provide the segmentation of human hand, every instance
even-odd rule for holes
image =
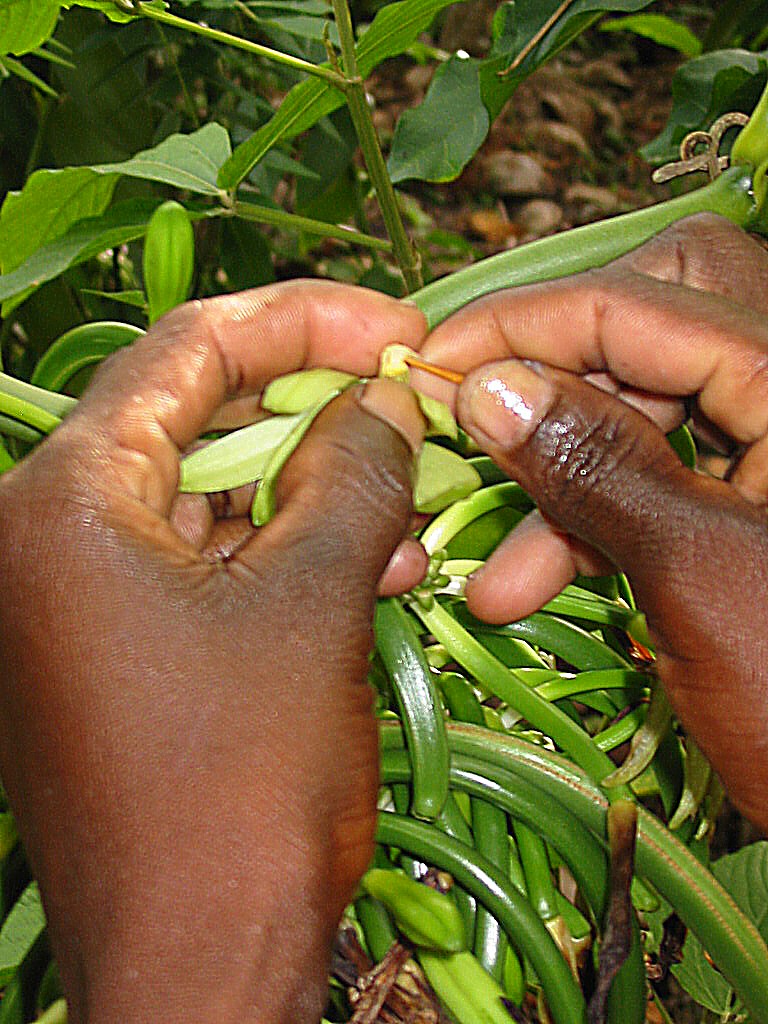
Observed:
[[[425,572],[425,554],[406,535],[410,520],[412,452],[420,443],[423,425],[412,395],[403,385],[380,381],[347,392],[325,409],[280,476],[276,517],[258,532],[251,526],[243,493],[211,503],[203,496],[176,494],[180,452],[213,420],[235,422],[270,378],[306,365],[336,366],[363,375],[376,372],[379,351],[390,342],[419,343],[425,329],[420,312],[375,293],[324,283],[297,282],[180,308],[102,368],[75,411],[43,445],[0,481],[0,572],[6,597],[0,610],[0,769],[42,892],[73,1023],[318,1020],[326,995],[330,945],[339,916],[372,854],[378,774],[377,736],[367,675],[377,581],[390,593],[413,586]]]
[[[658,673],[681,720],[711,760],[738,807],[762,829],[768,830],[765,795],[768,790],[768,574],[768,326],[768,255],[741,231],[712,216],[686,220],[609,267],[565,280],[498,293],[472,304],[438,327],[421,349],[424,359],[467,374],[454,399],[462,426],[536,501],[540,509],[513,531],[466,587],[468,606],[477,616],[492,621],[514,621],[537,609],[578,573],[596,574],[618,567],[628,574],[656,645]],[[684,421],[686,404],[709,431],[729,441],[736,456],[727,482],[685,470],[662,434]],[[441,389],[418,378],[435,395]],[[452,398],[447,384],[438,397]]]

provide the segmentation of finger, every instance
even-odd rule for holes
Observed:
[[[660,516],[656,495],[690,493],[695,475],[686,473],[660,431],[643,416],[571,374],[536,364],[507,361],[487,365],[469,374],[459,389],[458,407],[459,422],[503,470],[521,482],[553,526],[593,546],[615,566],[636,568],[638,534],[661,546],[665,537],[655,538]],[[643,564],[637,566],[641,574],[647,571]]]
[[[584,379],[594,386],[620,399],[631,407],[636,409],[657,425],[662,430],[667,433],[677,428],[685,421],[687,412],[684,402],[679,400],[623,386],[607,372],[585,374]]]
[[[415,538],[408,537],[399,544],[380,579],[377,596],[384,597],[401,595],[419,584],[425,577],[428,567],[429,560],[425,549]]]
[[[741,304],[747,299],[752,309],[768,313],[768,253],[748,234],[726,219],[710,213],[702,213],[678,221],[640,247],[620,259],[617,263],[660,280],[720,295]]]
[[[696,396],[701,412],[718,428],[742,444],[751,445],[765,437],[768,427],[768,327],[762,317],[722,297],[663,282],[615,267],[557,282],[505,291],[472,304],[436,329],[422,348],[425,359],[465,372],[474,366],[510,355],[542,361],[581,374],[605,372],[624,384],[659,396]],[[756,460],[745,466],[745,475],[757,471],[763,462]],[[763,482],[758,479],[753,490],[759,490]]]
[[[539,511],[534,511],[512,530],[485,562],[484,566],[471,575],[467,583],[465,594],[469,610],[484,621],[501,624],[519,620],[539,609],[556,595],[579,574],[592,576],[608,574],[615,570],[610,563],[591,548],[546,521]]]
[[[396,550],[408,533],[412,509],[412,486],[415,454],[423,441],[424,423],[412,390],[396,382],[372,380],[363,388],[351,389],[324,409],[281,473],[277,494],[277,514],[238,556],[239,562],[256,567],[273,557],[291,563],[280,571],[289,579],[296,574],[297,588],[306,593],[308,579],[322,580],[324,591],[338,595],[346,614],[369,627],[375,591]],[[414,575],[413,550],[403,552],[406,563],[399,568],[401,582]]]
[[[761,747],[768,724],[763,683],[768,662],[764,624],[768,598],[768,582],[763,571],[768,545],[764,512],[748,503],[726,484],[691,472],[681,465],[661,434],[647,419],[571,374],[543,368],[538,372],[520,362],[504,362],[473,371],[459,388],[459,422],[510,476],[520,481],[549,519],[560,529],[591,545],[612,563],[627,572],[656,644],[659,673],[681,720],[692,731],[742,808],[758,820],[765,820],[763,805],[767,771],[757,778],[749,751]]]
[[[696,622],[710,621],[722,611],[722,598],[706,594],[721,589],[739,564],[750,559],[751,532],[761,532],[753,552],[765,545],[765,514],[742,500],[728,484],[685,470],[661,432],[642,416],[570,374],[512,360],[489,365],[469,375],[459,390],[459,420],[463,427],[508,474],[521,483],[553,526],[592,548],[613,565],[629,573],[644,608],[671,652],[689,646]],[[711,645],[710,638],[698,648],[688,652],[694,658]]]
[[[423,316],[416,308],[375,292],[324,282],[296,281],[183,306],[162,320],[130,348],[117,353],[99,373],[76,410],[65,423],[59,443],[76,441],[83,453],[97,448],[99,476],[112,471],[113,484],[165,516],[176,492],[179,452],[198,436],[224,402],[256,393],[272,378],[304,366],[328,366],[366,375],[376,371],[379,353],[386,344],[399,341],[418,346],[425,330]]]
[[[174,532],[187,544],[199,551],[204,548],[212,532],[214,525],[214,514],[211,504],[205,495],[195,494],[178,494],[173,503],[169,515],[169,523]]]

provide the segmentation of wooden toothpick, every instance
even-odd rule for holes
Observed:
[[[409,355],[402,360],[411,368],[418,369],[456,384],[460,384],[464,378],[464,374],[447,368],[428,363]]]

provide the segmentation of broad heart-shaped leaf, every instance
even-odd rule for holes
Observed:
[[[236,149],[219,173],[218,183],[221,188],[232,189],[239,185],[263,156],[281,139],[291,138],[313,126],[321,118],[339,108],[345,102],[342,94],[331,85],[315,78],[302,81],[288,93],[277,112],[267,123]],[[404,52],[432,22],[439,11],[457,0],[401,0],[381,8],[355,49],[361,77],[367,77],[376,66],[384,60]]]
[[[28,180],[22,192],[9,192],[0,211],[0,271],[6,274],[18,267],[38,249],[53,238],[62,236],[78,221],[101,214],[109,205],[118,179],[118,175],[98,175],[86,167],[36,171]]]
[[[40,46],[52,35],[58,20],[61,5],[57,0],[0,0],[0,54],[9,54],[22,55]]]
[[[430,136],[437,137],[440,128],[445,128],[445,111],[450,111],[453,145],[447,139],[442,162],[435,160],[437,154],[434,150],[429,154],[432,160],[428,180],[447,181],[457,176],[485,139],[488,128],[521,82],[539,67],[563,49],[605,12],[633,13],[647,6],[652,0],[577,0],[567,9],[543,38],[510,74],[501,76],[535,34],[540,31],[559,5],[558,0],[518,0],[500,6],[494,21],[494,43],[489,57],[482,60],[465,60],[461,66],[461,114],[457,112],[456,101],[448,101],[442,107],[436,99],[430,104],[430,93],[418,111],[407,111],[401,119],[408,126],[420,113],[423,118],[423,127],[430,127]],[[389,168],[400,175],[399,180],[412,175],[401,171],[400,164],[404,163],[400,125],[398,124]]]
[[[397,124],[387,167],[393,182],[414,179],[436,182],[450,181],[457,177],[485,139],[491,121],[482,100],[479,77],[474,61],[455,55],[437,70],[424,100],[418,108],[404,111]]]
[[[745,847],[735,853],[722,857],[711,866],[714,875],[757,928],[764,940],[768,943],[768,842],[762,841]],[[737,1019],[727,1015],[735,1011],[733,990],[723,976],[710,965],[698,940],[689,933],[683,948],[683,961],[672,970],[678,981],[697,1002],[720,1015],[721,1020]],[[766,950],[766,970],[768,970],[768,950]]]
[[[677,71],[672,84],[673,105],[669,120],[661,134],[640,150],[643,156],[648,162],[659,163],[678,158],[680,141],[692,130],[705,129],[723,113],[736,110],[750,113],[759,98],[768,76],[768,52],[756,53],[741,49],[727,49],[709,53],[686,63]]]
[[[154,148],[139,153],[128,160],[120,163],[93,166],[90,170],[102,174],[119,174],[159,182],[204,195],[219,196],[220,190],[216,183],[219,170],[232,154],[228,131],[214,121],[189,135],[177,134],[171,135]]]
[[[95,9],[105,14],[109,20],[119,23],[126,23],[139,17],[139,14],[123,11],[111,0],[61,0],[59,5],[67,9],[74,7],[83,7]],[[147,7],[160,10],[166,9],[169,5],[161,0],[151,0],[143,5]]]
[[[12,978],[41,934],[45,926],[45,916],[37,884],[33,881],[26,888],[6,918],[0,930],[0,986],[5,986]]]

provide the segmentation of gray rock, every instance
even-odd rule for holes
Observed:
[[[539,237],[553,232],[561,225],[563,218],[563,212],[559,204],[551,200],[545,199],[534,199],[525,203],[515,215],[515,221],[522,229],[526,236]]]
[[[485,161],[485,170],[488,183],[495,194],[502,196],[549,196],[555,194],[555,183],[552,177],[533,156],[525,153],[501,150],[488,156]]]

